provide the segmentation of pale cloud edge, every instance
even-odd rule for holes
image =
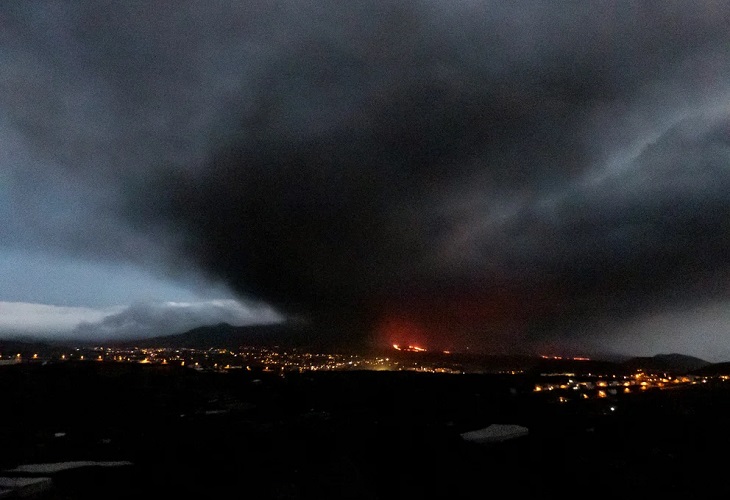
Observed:
[[[102,308],[61,306],[35,303],[0,301],[0,337],[18,337],[45,340],[62,340],[67,339],[90,340],[94,339],[103,340],[145,338],[180,333],[196,327],[225,322],[238,326],[277,323],[283,321],[282,316],[268,305],[259,303],[246,303],[231,299],[191,302],[152,302]]]

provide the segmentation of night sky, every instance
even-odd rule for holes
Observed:
[[[473,352],[615,353],[649,355],[676,351],[715,361],[730,360],[730,6],[726,2],[654,1],[583,2],[389,1],[106,2],[1,2],[0,15],[0,328],[11,334],[105,338],[165,334],[220,321],[242,324],[295,320],[351,342],[406,343]]]

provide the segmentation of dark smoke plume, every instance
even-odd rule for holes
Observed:
[[[727,96],[730,71],[730,10],[724,3],[630,2],[607,4],[528,2],[517,4],[431,1],[335,3],[259,2],[210,9],[185,1],[172,11],[161,3],[70,7],[54,4],[66,24],[44,19],[46,30],[17,53],[57,80],[55,89],[39,88],[7,97],[11,118],[40,156],[56,160],[110,220],[91,238],[82,233],[68,251],[86,251],[105,258],[142,259],[139,252],[121,252],[132,240],[156,256],[155,264],[175,274],[191,266],[246,296],[266,300],[285,313],[318,324],[359,325],[356,329],[506,350],[563,337],[576,338],[626,317],[727,298],[721,283],[728,275],[730,197]],[[5,19],[11,28],[39,17],[16,7]],[[87,104],[84,108],[45,110],[60,101],[59,92]],[[105,244],[99,233],[112,233],[118,244]],[[30,99],[44,105],[30,112]],[[41,168],[41,180],[56,175]]]

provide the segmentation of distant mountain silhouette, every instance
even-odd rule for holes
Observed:
[[[183,333],[136,340],[129,340],[117,343],[116,345],[143,347],[192,348],[204,349],[209,348],[237,348],[243,346],[273,346],[310,348],[327,347],[328,341],[314,329],[305,325],[288,323],[244,326],[236,326],[226,323],[220,323],[214,325],[197,327]]]
[[[284,322],[275,324],[236,326],[226,323],[198,327],[182,333],[149,338],[100,342],[87,339],[40,340],[27,337],[10,336],[4,337],[0,334],[0,353],[6,359],[19,353],[24,358],[29,357],[34,353],[61,353],[69,347],[103,344],[108,346],[149,348],[154,347],[207,349],[212,348],[236,349],[243,346],[273,346],[314,350],[361,353],[368,352],[386,356],[403,357],[414,356],[420,359],[446,356],[439,351],[424,353],[395,353],[390,348],[366,343],[353,343],[349,336],[342,334],[343,330],[333,327],[328,329],[295,322]],[[683,374],[710,375],[730,375],[730,362],[712,363],[696,357],[675,353],[624,359],[596,358],[592,359],[548,358],[525,354],[501,355],[475,355],[453,353],[443,359],[475,371],[484,370],[490,372],[517,370],[538,375],[542,373],[609,374],[633,373],[639,369],[650,372],[664,372],[676,375]]]
[[[646,371],[665,372],[676,374],[688,373],[711,365],[711,363],[696,357],[675,353],[670,354],[661,354],[650,357],[638,357],[632,358],[622,363],[624,367],[632,371],[642,369]]]
[[[691,371],[690,370],[689,374],[701,376],[711,376],[730,375],[730,362],[721,362],[707,365]]]
[[[625,368],[621,364],[610,361],[593,359],[584,360],[580,359],[564,358],[559,359],[551,358],[539,358],[530,371],[536,374],[543,373],[574,373],[578,375],[597,374],[618,374],[624,372]]]
[[[19,354],[23,357],[30,357],[32,354],[41,352],[44,353],[53,352],[62,350],[60,345],[53,343],[36,341],[31,339],[21,338],[10,338],[8,339],[0,339],[0,354],[4,357]]]

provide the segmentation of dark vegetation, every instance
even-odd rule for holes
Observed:
[[[57,482],[54,498],[207,498],[227,494],[259,499],[320,499],[487,498],[500,490],[539,498],[557,495],[583,497],[597,494],[719,497],[730,494],[730,486],[725,480],[725,452],[730,446],[730,390],[720,382],[664,391],[652,391],[610,399],[559,404],[531,393],[529,377],[505,375],[451,375],[404,372],[341,372],[280,375],[253,372],[209,373],[170,366],[82,362],[40,365],[32,363],[0,367],[0,465],[6,469],[20,464],[77,460],[130,460],[136,465],[121,472],[66,473]],[[460,433],[493,423],[516,423],[529,427],[530,435],[513,441],[483,446],[462,441]]]

